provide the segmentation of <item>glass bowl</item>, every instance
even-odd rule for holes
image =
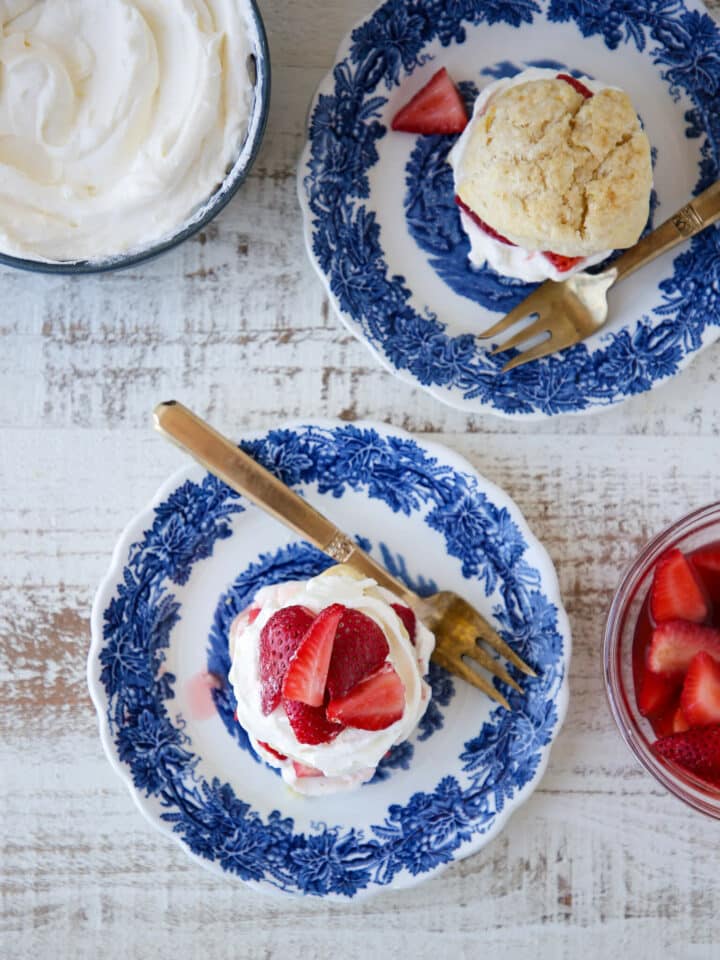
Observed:
[[[270,55],[263,21],[255,0],[239,0],[246,9],[248,26],[248,36],[251,46],[247,67],[254,90],[246,135],[237,157],[222,182],[196,212],[173,233],[146,246],[140,246],[114,256],[96,260],[43,261],[13,256],[0,252],[0,264],[36,273],[65,274],[71,275],[107,272],[137,265],[175,247],[207,225],[230,201],[246,178],[252,166],[260,146],[266,125],[270,101]]]
[[[654,755],[650,747],[656,738],[648,720],[640,714],[636,704],[633,675],[632,656],[633,638],[638,617],[651,585],[655,564],[662,553],[672,546],[688,552],[720,539],[720,503],[713,503],[689,514],[668,527],[648,543],[623,575],[612,602],[606,625],[604,641],[604,674],[606,691],[612,713],[625,742],[648,772],[669,791],[692,807],[720,820],[720,790]]]

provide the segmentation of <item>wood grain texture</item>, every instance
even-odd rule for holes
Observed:
[[[720,951],[720,829],[670,798],[635,764],[613,727],[602,689],[601,646],[604,615],[621,570],[647,537],[687,510],[720,497],[720,408],[715,347],[663,389],[601,414],[525,425],[455,411],[388,375],[335,319],[305,255],[295,189],[295,164],[303,142],[306,107],[342,36],[373,4],[346,0],[268,0],[263,5],[273,56],[273,104],[268,132],[254,172],[238,197],[200,237],[143,268],[98,278],[46,278],[2,270],[0,449],[0,835],[0,956],[10,958],[258,957],[475,957],[483,952],[515,958],[712,958]],[[174,395],[234,435],[296,417],[374,418],[421,433],[459,451],[514,498],[556,563],[574,634],[570,711],[540,788],[500,837],[484,851],[416,889],[346,906],[264,897],[208,874],[145,823],[102,754],[85,680],[90,605],[122,526],[185,459],[151,434],[150,413],[155,402]]]

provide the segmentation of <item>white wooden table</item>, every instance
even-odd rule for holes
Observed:
[[[715,347],[666,387],[600,415],[527,425],[464,415],[390,377],[335,319],[304,252],[294,177],[308,102],[348,27],[373,6],[371,0],[263,0],[275,74],[269,128],[253,174],[238,197],[204,234],[142,269],[96,278],[51,278],[0,271],[0,590],[2,704],[0,708],[0,832],[2,836],[0,958],[204,957],[369,957],[654,958],[717,958],[720,939],[720,825],[684,809],[637,766],[618,736],[605,703],[601,666],[603,620],[621,569],[647,537],[681,514],[720,496],[720,398]],[[90,605],[119,531],[184,457],[152,433],[149,416],[156,400],[180,398],[232,435],[299,417],[371,418],[395,424],[456,448],[515,499],[556,563],[574,634],[570,711],[540,788],[499,838],[482,852],[413,890],[344,906],[264,897],[207,873],[145,823],[102,753],[85,681]]]

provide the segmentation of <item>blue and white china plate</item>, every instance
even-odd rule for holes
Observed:
[[[325,513],[420,593],[446,587],[465,594],[539,672],[536,681],[517,675],[526,695],[505,689],[514,709],[508,714],[474,688],[432,666],[432,703],[412,738],[390,752],[373,781],[353,793],[305,799],[286,788],[277,774],[255,756],[234,717],[235,702],[227,681],[229,623],[263,584],[314,575],[330,561],[198,467],[183,468],[164,484],[151,504],[125,528],[94,603],[88,677],[104,749],[146,818],[217,875],[235,877],[264,890],[342,899],[414,884],[488,844],[537,786],[567,708],[570,634],[553,565],[511,500],[455,453],[383,425],[330,422],[293,425],[242,441],[243,448]],[[207,670],[221,679],[208,715],[198,715],[191,694]]]
[[[638,110],[654,150],[656,203],[653,218],[658,224],[718,176],[720,129],[720,31],[703,7],[694,0],[461,0],[389,0],[355,28],[340,46],[335,65],[321,84],[311,107],[308,141],[299,168],[298,184],[308,249],[339,316],[391,372],[459,409],[528,418],[594,411],[649,390],[681,370],[720,334],[720,234],[713,228],[625,280],[611,294],[611,321],[602,332],[569,350],[504,374],[499,371],[509,355],[490,356],[486,345],[475,337],[527,295],[531,286],[467,264],[468,247],[453,199],[452,172],[445,159],[454,137],[419,137],[390,131],[391,116],[442,66],[446,66],[470,104],[484,84],[534,65],[582,72],[626,89]]]

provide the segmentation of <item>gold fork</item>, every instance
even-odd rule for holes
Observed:
[[[509,710],[509,702],[488,679],[469,666],[463,658],[468,657],[506,684],[522,693],[522,688],[495,657],[479,645],[480,639],[527,676],[536,677],[535,673],[468,602],[453,592],[443,591],[422,599],[389,573],[311,505],[199,417],[178,402],[170,401],[158,405],[154,412],[154,423],[157,430],[189,453],[203,466],[229,486],[302,536],[338,563],[345,563],[361,573],[374,579],[409,605],[435,635],[436,644],[432,659],[441,666],[477,687]]]
[[[539,315],[537,319],[491,351],[495,354],[517,347],[543,333],[550,334],[543,341],[518,354],[504,365],[503,372],[573,345],[587,338],[606,323],[608,314],[607,291],[617,282],[682,242],[703,231],[720,218],[720,181],[717,181],[615,260],[609,269],[594,275],[581,272],[563,281],[546,281],[514,308],[500,321],[479,335],[479,339],[494,338],[528,315]]]

